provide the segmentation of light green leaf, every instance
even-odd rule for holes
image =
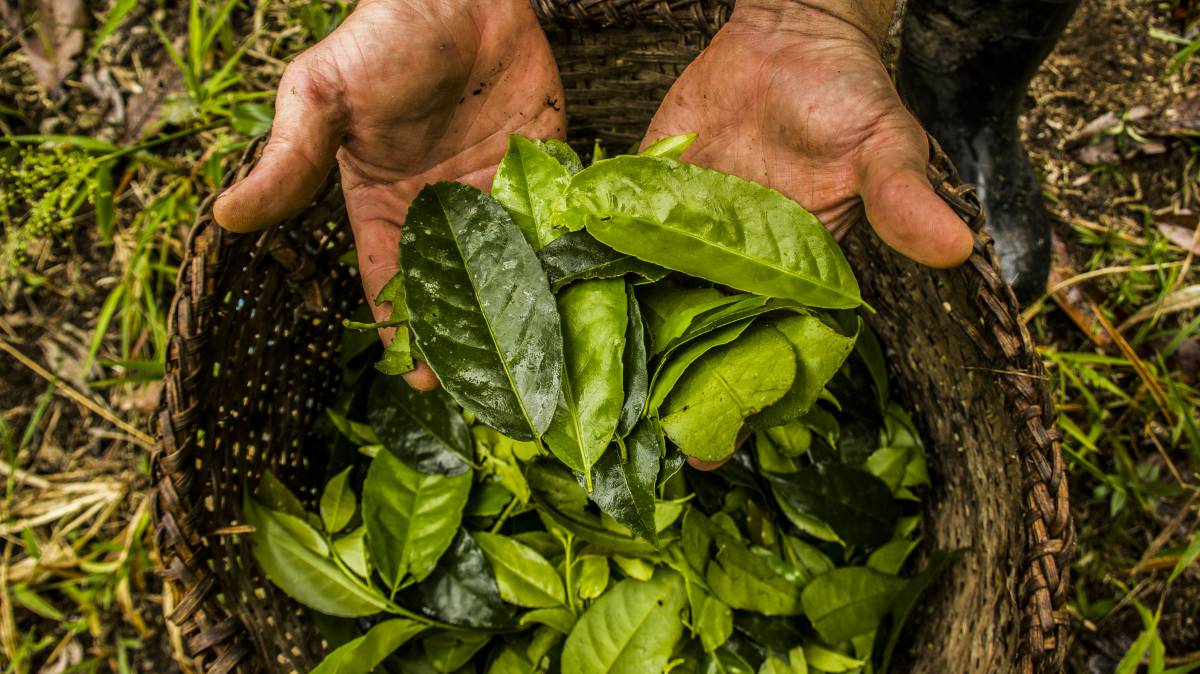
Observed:
[[[782,398],[748,421],[755,428],[767,428],[779,426],[804,416],[816,402],[827,384],[838,371],[853,348],[856,337],[843,335],[816,316],[800,315],[784,317],[773,321],[773,326],[786,337],[794,349],[796,361],[796,375],[792,386]]]
[[[453,476],[419,473],[388,452],[381,452],[371,463],[363,489],[363,517],[367,530],[367,542],[372,560],[389,588],[395,590],[409,574],[418,582],[429,575],[437,561],[450,545],[458,530],[471,487],[471,472]]]
[[[639,303],[643,310],[650,339],[652,356],[660,354],[670,345],[677,343],[698,317],[712,311],[735,304],[744,299],[746,295],[726,295],[713,288],[683,288],[669,280],[638,289]]]
[[[746,419],[782,397],[790,388],[796,373],[795,357],[791,346],[781,333],[770,326],[755,326],[733,343],[707,353],[688,368],[662,406],[662,426],[665,433],[685,454],[709,461],[723,459],[734,451],[737,437]]]
[[[577,582],[576,596],[583,600],[598,598],[607,588],[610,575],[610,569],[607,558],[598,556],[590,556],[580,559],[575,570]]]
[[[1197,532],[1193,537],[1185,550],[1180,556],[1169,577],[1168,582],[1174,582],[1184,571],[1189,566],[1200,556],[1200,532]]]
[[[798,572],[789,577],[777,572],[784,563],[766,550],[752,551],[740,544],[731,541],[720,544],[716,559],[707,564],[706,582],[712,592],[731,607],[772,616],[800,614],[803,578]]]
[[[622,363],[628,317],[628,308],[624,281],[620,279],[579,281],[565,288],[557,298],[562,325],[566,366],[557,410],[544,438],[551,451],[572,470],[585,474],[590,482],[591,469],[613,439],[621,413],[624,397]]]
[[[642,156],[663,157],[673,159],[678,159],[688,147],[692,145],[699,136],[695,133],[684,134],[662,137],[638,153]]]
[[[333,541],[333,550],[345,565],[362,578],[370,578],[370,569],[366,551],[366,526],[360,526],[351,532]]]
[[[377,624],[364,635],[341,646],[328,655],[316,668],[312,670],[312,674],[368,674],[394,651],[427,628],[425,624],[397,617]]]
[[[446,630],[432,635],[424,639],[421,644],[423,651],[435,670],[441,674],[450,674],[457,671],[469,662],[473,656],[491,640],[492,634],[452,630]]]
[[[552,565],[541,555],[533,549],[505,536],[478,531],[474,537],[492,566],[501,596],[508,603],[529,608],[547,608],[563,605],[566,600],[562,581]]]
[[[562,364],[562,339],[555,302],[536,256],[502,206],[486,194],[463,184],[440,183],[423,188],[410,206],[402,236],[406,301],[418,347],[447,392],[481,421],[514,439],[529,440],[545,431],[555,413],[560,396]]]
[[[573,230],[584,226],[593,236],[623,253],[720,284],[771,297],[792,299],[809,306],[831,308],[854,308],[861,304],[858,285],[846,259],[825,227],[810,213],[786,196],[756,183],[708,169],[664,158],[623,156],[597,163],[573,176],[564,196],[564,208],[555,218]]]
[[[849,671],[861,667],[866,664],[864,660],[856,659],[825,647],[816,643],[811,642],[804,644],[802,650],[807,664],[819,671],[833,674]]]
[[[329,557],[314,550],[310,541],[312,537],[320,538],[320,534],[302,520],[281,512],[268,509],[248,498],[244,501],[243,512],[246,522],[256,529],[250,536],[252,554],[271,582],[297,601],[325,614],[342,617],[356,617],[370,615],[386,610],[386,600],[344,572]]]
[[[715,596],[709,595],[704,602],[699,615],[696,627],[703,648],[706,653],[712,653],[727,641],[733,630],[733,616],[731,608]]]
[[[529,674],[536,671],[534,663],[517,646],[510,644],[504,648],[488,668],[487,674]]]
[[[662,671],[682,634],[683,626],[679,614],[686,602],[683,580],[676,572],[661,569],[650,581],[623,580],[597,600],[581,617],[569,634],[562,654],[562,670],[574,674],[642,674]]]
[[[752,320],[745,320],[716,330],[691,341],[673,352],[655,372],[650,395],[646,402],[646,413],[651,416],[658,411],[666,397],[673,389],[678,380],[695,361],[714,348],[728,344],[735,340],[750,327]]]
[[[520,626],[526,626],[532,624],[539,624],[547,626],[565,635],[569,633],[576,621],[576,615],[567,608],[545,608],[527,611],[520,619]]]
[[[356,500],[355,495],[348,483],[348,478],[352,468],[348,467],[333,477],[326,486],[320,502],[320,508],[321,516],[327,532],[331,534],[339,532],[348,525],[356,510]]]
[[[570,179],[570,175],[566,167],[532,140],[514,134],[509,136],[508,148],[498,167],[492,186],[492,194],[507,210],[525,238],[535,251],[540,250],[557,237],[551,226],[550,217],[554,206],[564,191]]]
[[[867,471],[879,478],[894,492],[899,488],[909,461],[910,450],[906,448],[883,447],[874,451],[867,459],[864,465]]]
[[[804,612],[823,639],[830,643],[838,643],[875,629],[881,619],[887,612],[893,599],[905,584],[905,580],[865,567],[841,567],[816,578],[806,586],[801,596]]]
[[[882,573],[895,575],[899,573],[907,558],[920,542],[920,539],[910,540],[897,539],[883,545],[872,552],[867,561],[867,566]]]

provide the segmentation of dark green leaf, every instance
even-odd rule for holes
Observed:
[[[905,584],[905,580],[865,567],[844,567],[835,569],[816,578],[805,587],[801,598],[805,614],[826,643],[838,644],[851,638],[874,630],[888,610],[895,596]]]
[[[263,505],[270,509],[284,513],[296,518],[308,521],[312,519],[300,501],[289,488],[285,485],[269,470],[265,470],[254,493],[254,497]]]
[[[628,458],[623,462],[618,451],[611,450],[602,457],[593,470],[593,488],[589,496],[604,512],[642,538],[652,543],[657,543],[654,494],[662,447],[660,431],[656,419],[650,418],[640,423],[626,441]]]
[[[469,472],[454,476],[421,473],[388,452],[381,452],[371,463],[363,489],[363,518],[367,528],[367,541],[372,561],[389,587],[394,591],[408,575],[419,582],[432,572],[436,563],[451,543],[459,526],[470,490],[472,476]]]
[[[814,464],[789,475],[765,474],[775,496],[789,517],[794,512],[814,518],[829,525],[837,535],[848,543],[872,548],[888,541],[899,509],[885,483],[865,471],[838,464]]]
[[[469,662],[473,656],[491,640],[492,634],[452,630],[447,630],[430,635],[422,641],[422,649],[435,670],[441,674],[450,674],[457,671]]]
[[[512,625],[513,609],[502,601],[492,570],[484,554],[468,532],[459,530],[452,545],[426,580],[405,590],[404,596],[408,603],[429,616],[458,626],[479,629],[502,629]]]
[[[767,296],[791,299],[812,307],[852,308],[861,304],[858,286],[848,263],[830,233],[810,212],[780,193],[750,181],[678,161],[650,157],[622,156],[594,164],[572,178],[564,197],[565,209],[555,216],[574,230],[582,224],[594,237],[620,251],[663,266],[724,285]]]
[[[632,274],[649,281],[655,281],[667,276],[668,270],[614,250],[598,241],[584,230],[563,234],[540,250],[538,255],[553,291],[557,292],[563,287],[577,280],[617,278]]]
[[[364,635],[341,646],[328,655],[316,668],[312,670],[312,674],[369,674],[390,654],[425,629],[426,625],[409,619],[395,618],[376,624]]]
[[[326,531],[332,534],[340,531],[349,524],[356,510],[356,500],[355,495],[348,483],[348,478],[352,468],[348,467],[330,480],[324,490],[320,503],[320,512]]]
[[[505,207],[533,250],[540,250],[557,237],[550,224],[550,216],[554,206],[563,193],[570,178],[567,168],[536,142],[514,134],[509,136],[508,149],[497,169],[492,188],[492,196]]]
[[[750,329],[733,343],[710,351],[688,368],[662,406],[662,426],[665,433],[686,454],[707,461],[723,459],[733,453],[738,435],[746,419],[782,397],[792,385],[796,369],[795,357],[792,348],[782,334],[768,324]]]
[[[625,395],[616,435],[623,438],[631,432],[641,415],[646,402],[649,388],[648,358],[645,327],[637,300],[632,288],[627,286],[626,291],[628,302],[628,322],[623,357],[623,383]]]
[[[621,414],[624,395],[623,387],[622,360],[628,320],[628,309],[624,282],[619,279],[581,281],[568,287],[557,297],[562,324],[566,368],[562,378],[562,392],[556,413],[544,437],[547,446],[567,467],[590,476],[591,468],[612,441]]]
[[[473,537],[491,563],[502,599],[514,605],[530,608],[547,608],[565,605],[566,599],[562,581],[555,569],[543,556],[531,548],[504,536],[478,531]]]
[[[377,437],[393,454],[421,472],[455,475],[468,471],[474,454],[472,436],[457,404],[443,391],[417,392],[401,379],[394,377],[377,377],[371,388],[367,404],[367,417]]]
[[[500,203],[465,184],[439,183],[422,189],[409,209],[402,239],[404,255],[406,300],[418,346],[444,387],[461,405],[478,416],[480,420],[512,438],[527,440],[546,431],[560,397],[562,362],[562,339],[554,300],[536,256]]]
[[[354,617],[370,615],[386,610],[386,600],[340,569],[327,553],[318,552],[316,541],[322,541],[319,533],[300,519],[285,513],[267,509],[248,497],[244,502],[243,513],[247,524],[256,528],[250,537],[253,556],[272,583],[295,600],[320,612],[341,617]]]
[[[568,636],[562,655],[562,670],[574,674],[642,674],[662,671],[682,634],[683,626],[679,614],[686,602],[683,580],[676,572],[660,569],[650,581],[623,580],[597,600],[581,617]]]

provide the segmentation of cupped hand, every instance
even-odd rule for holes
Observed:
[[[938,268],[961,264],[972,252],[972,234],[959,217],[936,195],[925,175],[929,147],[921,126],[904,107],[882,62],[878,45],[887,27],[867,26],[793,0],[761,3],[744,0],[707,48],[679,77],[652,120],[643,146],[662,136],[697,131],[699,138],[682,159],[756,181],[783,192],[809,209],[839,237],[864,213],[883,241],[915,261]],[[689,460],[694,467],[710,470],[724,463]]]
[[[362,0],[356,10],[328,37],[296,58],[285,70],[278,89],[275,122],[261,159],[248,176],[216,200],[213,216],[228,230],[242,232],[262,229],[302,210],[311,200],[336,160],[355,241],[363,286],[377,320],[387,319],[390,306],[375,307],[373,299],[398,270],[400,232],[409,204],[424,185],[441,180],[461,181],[487,191],[511,132],[537,138],[562,137],[565,129],[561,84],[551,50],[526,0],[496,0],[485,5],[467,0]],[[436,388],[438,381],[428,366],[422,363],[404,378],[421,391]],[[391,331],[380,331],[387,342]]]

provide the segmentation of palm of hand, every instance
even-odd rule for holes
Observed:
[[[902,252],[928,265],[947,266],[960,262],[970,250],[970,236],[963,224],[935,195],[923,175],[929,145],[920,126],[903,105],[872,45],[844,38],[795,37],[782,30],[766,32],[730,23],[718,34],[705,52],[685,70],[668,94],[650,126],[647,141],[666,135],[695,131],[700,135],[683,159],[768,185],[799,201],[839,236],[858,219],[865,201],[868,217],[885,240]]]

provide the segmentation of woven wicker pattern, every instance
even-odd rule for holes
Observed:
[[[308,672],[325,649],[305,611],[269,584],[251,559],[245,537],[237,535],[242,494],[269,468],[306,499],[315,496],[307,465],[323,465],[322,448],[310,432],[340,374],[335,363],[341,320],[362,298],[358,280],[335,259],[351,245],[339,188],[333,177],[307,212],[263,235],[224,234],[211,220],[211,201],[204,205],[188,243],[171,312],[170,347],[159,417],[160,447],[153,460],[158,492],[153,513],[171,620],[180,627],[199,670],[208,674],[231,672]],[[1015,300],[998,273],[989,242],[981,234],[970,262],[955,270],[933,272],[893,254],[863,225],[844,242],[868,300],[879,312],[868,318],[888,348],[892,377],[927,439],[934,487],[926,516],[927,544],[941,549],[972,548],[924,603],[907,669],[916,672],[1058,672],[1068,625],[1064,605],[1073,533],[1053,401],[1040,360],[1018,316]],[[586,147],[598,136],[616,151],[635,143],[666,89],[731,11],[726,0],[535,0],[562,67],[573,140]],[[939,192],[978,232],[983,222],[979,203],[937,151],[929,175]],[[227,183],[249,170],[253,149]]]

